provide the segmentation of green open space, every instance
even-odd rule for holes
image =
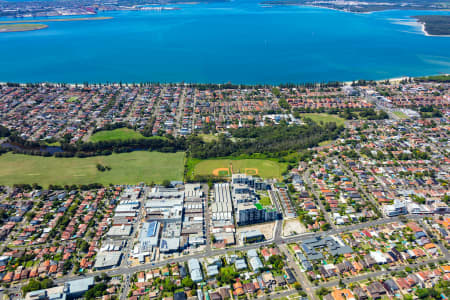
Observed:
[[[260,198],[259,203],[264,206],[268,206],[272,205],[272,203],[269,197],[265,196],[264,196]]]
[[[219,177],[223,177],[230,176],[230,171],[228,170],[220,170],[219,172],[218,170],[218,175]]]
[[[127,128],[117,128],[119,129],[109,130],[99,131],[95,133],[90,137],[89,141],[94,142],[106,141],[117,140],[141,139],[143,139],[162,138],[160,137],[146,137],[144,136],[140,133],[134,130]]]
[[[215,135],[211,134],[200,134],[198,135],[201,139],[202,138],[203,141],[208,143],[219,140],[219,137]]]
[[[67,102],[75,102],[79,99],[78,98],[77,96],[73,96],[69,98]]]
[[[46,142],[45,144],[46,146],[59,147],[61,146],[61,143],[58,141],[54,141],[56,142]]]
[[[323,113],[304,113],[300,115],[303,119],[305,118],[309,118],[318,124],[320,124],[320,122],[326,123],[327,122],[335,122],[338,126],[340,125],[344,125],[345,119],[338,117],[339,116]]]
[[[333,143],[333,140],[326,140],[321,142],[320,141],[319,146],[325,146],[329,145]]]
[[[142,151],[135,151],[135,152],[83,158],[62,158],[35,156],[7,153],[0,156],[0,185],[27,184],[37,183],[45,187],[51,184],[63,185],[100,183],[105,185],[110,184],[137,184],[141,182],[148,183],[160,183],[165,180],[183,180],[183,174],[184,152],[172,153],[166,153]],[[100,172],[97,168],[97,164],[111,167],[110,171]]]
[[[255,203],[257,204],[254,204],[257,209],[259,210],[263,209],[263,206],[259,203]]]
[[[282,172],[286,170],[287,164],[283,163],[279,163],[273,160],[259,159],[209,159],[207,160],[201,160],[195,164],[193,168],[194,172],[194,175],[207,176],[226,176],[226,174],[231,175],[231,173],[245,173],[249,175],[255,175],[264,178],[282,178]]]
[[[398,117],[402,119],[405,119],[409,117],[404,113],[400,111],[394,111],[393,113]]]

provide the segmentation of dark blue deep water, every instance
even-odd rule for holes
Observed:
[[[174,11],[128,11],[103,13],[98,16],[113,16],[113,20],[73,22],[48,22],[49,28],[38,31],[0,34],[0,81],[19,82],[39,82],[43,81],[60,82],[210,82],[265,83],[300,82],[371,79],[450,73],[450,37],[429,37],[422,34],[421,27],[408,16],[431,12],[403,11],[390,11],[367,14],[355,14],[310,7],[262,7],[255,1],[246,0],[224,3],[189,5],[178,5],[183,9]]]

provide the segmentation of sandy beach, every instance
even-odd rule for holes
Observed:
[[[426,30],[426,28],[425,23],[424,23],[417,21],[421,26],[421,29],[423,33],[425,36],[434,37],[450,37],[450,35],[435,35],[429,34]]]
[[[387,80],[391,82],[399,82],[406,79],[418,77],[422,77],[438,75],[450,75],[450,74],[427,74],[429,75],[415,76],[405,76],[390,78],[375,80],[373,81],[379,82],[383,82]],[[117,86],[115,87],[123,86],[127,86],[131,87],[135,85],[139,85],[139,83],[110,83],[106,84],[105,82],[106,85]],[[70,87],[83,86],[84,83],[62,83],[65,85]],[[60,83],[48,82],[41,82],[37,84],[44,84],[57,85]],[[347,85],[351,85],[353,81],[342,81],[342,84]],[[181,84],[188,85],[188,83],[174,82],[171,83],[174,84]],[[11,82],[0,82],[0,85],[6,85]],[[16,83],[21,86],[25,86],[28,84],[26,83]],[[96,85],[96,83],[92,83],[91,85]],[[272,86],[277,86],[276,84]],[[169,83],[164,83],[167,84]]]

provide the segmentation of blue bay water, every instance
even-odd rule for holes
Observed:
[[[21,82],[182,82],[279,83],[391,78],[401,76],[414,76],[444,73],[450,73],[450,37],[426,37],[418,24],[408,16],[432,13],[413,11],[390,11],[365,14],[354,14],[319,8],[294,6],[284,7],[261,7],[256,0],[246,0],[223,3],[188,5],[178,5],[182,10],[166,11],[127,11],[102,13],[98,16],[112,16],[113,20],[69,22],[48,22],[49,28],[38,31],[0,34],[0,81]]]

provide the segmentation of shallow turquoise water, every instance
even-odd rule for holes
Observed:
[[[43,81],[64,82],[211,82],[258,83],[302,82],[367,79],[382,79],[406,75],[411,76],[443,73],[450,73],[450,37],[427,37],[409,16],[428,12],[406,11],[391,11],[366,14],[355,14],[310,7],[262,7],[255,1],[246,0],[228,3],[181,5],[182,9],[175,11],[107,12],[99,16],[114,16],[113,20],[73,22],[48,22],[49,28],[39,31],[0,34],[0,81],[35,82]]]

